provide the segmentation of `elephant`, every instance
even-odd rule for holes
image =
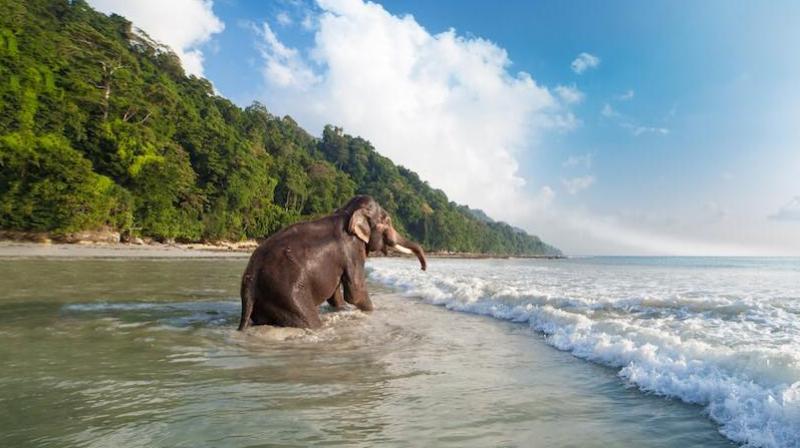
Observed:
[[[331,214],[312,221],[298,223],[285,228],[266,239],[255,249],[242,276],[241,287],[242,312],[238,330],[244,330],[252,324],[319,329],[321,325],[318,306],[326,301],[339,310],[348,302],[363,311],[371,311],[374,307],[367,293],[365,263],[368,253],[380,251],[386,254],[389,248],[405,253],[416,255],[423,271],[427,266],[425,254],[420,245],[401,236],[393,227],[391,217],[371,196],[361,195],[352,198],[348,203]]]

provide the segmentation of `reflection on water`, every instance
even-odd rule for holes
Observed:
[[[37,260],[0,260],[0,415],[0,446],[162,447],[195,446],[225,447],[339,444],[362,446],[388,445],[487,446],[727,446],[698,408],[644,394],[625,386],[612,370],[586,363],[546,346],[528,327],[475,316],[452,313],[371,287],[378,310],[368,316],[357,311],[325,312],[323,328],[316,331],[259,327],[236,333],[239,312],[238,283],[246,259],[178,260]]]

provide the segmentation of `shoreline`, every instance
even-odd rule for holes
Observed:
[[[163,243],[151,242],[137,244],[133,243],[80,241],[72,243],[52,242],[37,242],[3,238],[0,242],[0,258],[46,257],[71,258],[224,258],[247,257],[257,248],[259,242],[252,240],[234,243],[230,242],[208,243]],[[464,259],[565,259],[565,256],[504,255],[450,252],[426,252],[427,258]],[[370,258],[403,257],[405,255],[393,254],[386,256],[375,254]]]
[[[253,249],[239,249],[235,250],[222,247],[215,247],[206,245],[158,244],[139,245],[120,243],[43,243],[12,241],[0,241],[0,258],[233,258],[249,256]]]

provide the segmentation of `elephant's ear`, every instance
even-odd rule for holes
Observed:
[[[365,243],[369,243],[370,228],[365,209],[362,208],[355,211],[350,218],[348,226],[348,232],[355,235]]]

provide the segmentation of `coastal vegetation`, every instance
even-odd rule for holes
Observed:
[[[121,16],[98,13],[82,0],[5,0],[0,11],[0,229],[60,233],[110,226],[127,236],[148,236],[158,240],[207,241],[261,238],[293,222],[329,213],[355,194],[370,194],[395,217],[395,226],[430,250],[515,255],[559,255],[559,251],[533,236],[452,201],[413,172],[380,155],[368,140],[346,134],[341,128],[326,125],[320,139],[308,133],[290,117],[275,116],[260,102],[243,109],[217,94],[209,80],[186,75],[177,56]]]

